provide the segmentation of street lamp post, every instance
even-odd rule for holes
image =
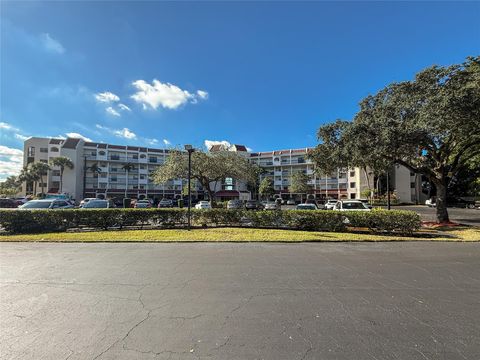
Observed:
[[[191,228],[191,156],[194,151],[195,151],[192,145],[185,145],[184,147],[185,149],[188,153],[188,210],[187,214],[188,222],[188,230],[192,229]]]

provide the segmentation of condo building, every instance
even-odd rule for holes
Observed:
[[[62,184],[62,192],[70,194],[77,202],[85,197],[95,197],[100,195],[110,198],[122,197],[159,199],[181,197],[183,187],[187,185],[185,179],[173,179],[164,184],[154,184],[151,174],[164,163],[169,154],[169,149],[161,149],[90,142],[75,138],[60,139],[31,137],[24,142],[24,165],[36,162],[49,162],[53,157],[65,156],[72,160],[73,168],[64,169],[62,182],[59,167],[53,167],[44,177],[43,187],[50,193],[60,192],[60,180]],[[315,170],[315,166],[307,157],[310,148],[284,150],[265,152],[248,152],[244,145],[234,145],[228,151],[234,151],[264,169],[259,181],[266,177],[270,177],[275,187],[276,197],[287,199],[293,197],[298,199],[306,194],[294,194],[289,189],[292,176],[297,172],[303,172],[310,176],[311,191],[309,196],[318,199],[324,198],[345,199],[359,199],[364,190],[373,187],[373,175],[366,173],[359,168],[338,170],[330,174],[318,174]],[[248,199],[258,196],[250,191],[244,182],[231,178],[227,178],[215,188],[216,200]],[[402,171],[396,185],[404,190],[405,202],[412,202],[411,179]],[[192,185],[192,195],[199,200],[206,197],[201,186],[194,181]],[[35,188],[32,183],[25,183],[23,187],[23,194],[33,194]],[[221,145],[214,145],[208,151],[227,151]],[[37,194],[41,191],[41,184],[36,185]],[[402,187],[403,182],[408,185]]]

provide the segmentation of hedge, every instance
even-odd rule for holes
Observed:
[[[271,211],[257,211],[214,209],[202,210],[192,209],[192,224],[196,226],[210,227],[227,226],[292,229],[315,231],[345,231],[347,227],[355,227],[366,228],[376,232],[387,232],[410,233],[420,228],[420,219],[418,214],[410,211],[396,211],[376,210],[364,212],[309,211],[303,210]],[[62,231],[78,228],[108,229],[129,226],[142,227],[146,225],[160,228],[185,227],[187,223],[187,209],[87,209],[45,210],[0,210],[0,226],[9,233],[33,233]]]

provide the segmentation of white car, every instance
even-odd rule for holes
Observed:
[[[47,209],[71,209],[75,207],[66,200],[56,199],[44,199],[42,200],[32,200],[17,208],[20,210],[26,210]]]
[[[195,209],[210,209],[212,208],[210,202],[208,201],[201,201],[195,205]]]
[[[436,204],[434,199],[428,199],[425,201],[425,205],[429,207],[436,207]]]
[[[324,208],[326,210],[333,210],[338,201],[333,199],[331,199],[326,202],[328,203],[325,203]]]
[[[279,206],[278,202],[277,202],[270,201],[266,203],[264,207],[264,210],[279,210],[280,208],[280,204]]]
[[[371,211],[371,208],[366,204],[361,201],[357,200],[346,200],[344,201],[337,201],[337,202],[334,207],[334,210],[341,211]]]
[[[90,201],[92,200],[96,200],[96,198],[86,198],[82,200],[81,201],[79,205],[80,209],[82,207]]]

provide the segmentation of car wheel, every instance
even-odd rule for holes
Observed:
[[[475,204],[469,204],[468,203],[467,208],[471,209],[475,209]]]

